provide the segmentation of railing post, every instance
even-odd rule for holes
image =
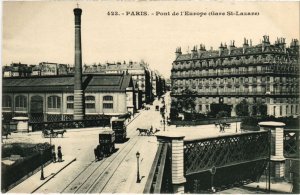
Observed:
[[[271,121],[267,122],[259,122],[260,130],[266,130],[270,131],[271,135],[271,154],[270,152],[271,168],[272,176],[273,176],[275,180],[280,179],[284,177],[285,162],[284,151],[284,128],[285,124],[281,122],[275,122]]]
[[[171,156],[171,176],[173,189],[173,193],[184,193],[184,184],[186,183],[186,179],[184,176],[184,136],[174,135],[157,135],[157,138],[159,142],[168,143],[169,146],[171,150],[170,152]]]

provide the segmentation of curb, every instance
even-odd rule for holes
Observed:
[[[141,112],[139,112],[136,117],[131,120],[126,126],[126,127],[139,116],[140,116]]]
[[[68,166],[75,161],[76,161],[76,158],[75,158],[72,160],[58,171],[54,174],[52,175],[45,181],[35,189],[30,193],[33,193],[35,192],[39,189],[45,184],[49,181],[60,172]]]
[[[293,192],[289,192],[280,190],[276,190],[271,188],[270,192],[273,194],[290,194]],[[248,186],[242,186],[242,188],[254,190],[256,189],[262,191],[266,191],[267,194],[268,192],[269,191],[264,188],[259,187],[259,188]]]

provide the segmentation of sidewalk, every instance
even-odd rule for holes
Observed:
[[[292,193],[292,187],[293,189],[292,183],[287,183],[289,182],[281,181],[283,182],[279,182],[273,183],[271,181],[271,193]],[[266,182],[264,181],[262,182],[256,182],[248,184],[243,187],[248,188],[263,190],[266,190]],[[268,191],[268,188],[267,189]]]
[[[8,193],[33,193],[50,180],[61,171],[69,165],[76,160],[76,158],[69,156],[63,156],[63,162],[51,163],[45,167],[44,168],[44,175],[45,179],[44,180],[40,180],[41,172],[40,170],[38,171],[34,174],[7,192]]]

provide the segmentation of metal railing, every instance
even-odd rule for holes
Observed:
[[[109,117],[105,117],[107,118],[93,120],[95,119],[89,120],[78,120],[60,121],[46,122],[30,123],[28,124],[32,127],[32,131],[40,131],[46,129],[66,129],[77,128],[96,127],[103,127],[110,126],[110,119]]]
[[[171,76],[171,78],[190,78],[207,77],[222,76],[226,76],[231,75],[229,76],[244,75],[259,75],[270,74],[289,75],[295,75],[293,76],[300,75],[296,72],[290,72],[278,71],[266,70],[262,70],[260,71],[226,71],[222,72],[206,73],[186,73],[183,75],[176,75],[174,72]]]
[[[287,158],[299,158],[299,148],[300,140],[299,142],[300,136],[299,138],[300,132],[300,130],[298,129],[285,129],[284,132],[284,156]]]
[[[235,96],[252,95],[299,95],[299,93],[297,92],[251,92],[247,91],[243,92],[224,92],[220,91],[216,92],[202,92],[198,91],[200,92],[196,92],[192,95],[230,95]],[[178,92],[171,92],[171,95],[185,95],[185,94]]]

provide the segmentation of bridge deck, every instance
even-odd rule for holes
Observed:
[[[240,122],[236,123],[231,123],[231,124],[229,128],[225,128],[225,132],[220,132],[219,126],[216,127],[216,126],[212,124],[208,125],[193,126],[185,127],[176,127],[173,125],[167,127],[165,132],[161,131],[160,135],[181,135],[185,136],[184,140],[190,140],[206,138],[221,136],[245,133],[240,131]],[[236,127],[238,131],[236,133]]]

